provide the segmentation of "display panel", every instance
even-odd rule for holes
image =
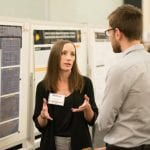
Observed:
[[[117,59],[116,60],[117,55],[114,53],[113,52],[111,44],[106,36],[105,37],[104,31],[103,29],[91,28],[89,30],[89,42],[88,57],[89,63],[90,71],[90,75],[92,79],[94,84],[95,96],[96,102],[98,106],[100,105],[102,100],[105,86],[105,80],[107,72],[111,65],[112,65],[117,62],[116,61]]]
[[[19,109],[20,83],[20,53],[22,37],[22,27],[18,26],[0,25],[0,34],[1,32],[0,41],[0,91],[0,139],[10,135],[19,131]]]
[[[47,68],[48,59],[51,51],[51,49],[54,43],[61,39],[73,41],[76,47],[77,57],[77,61],[81,74],[86,75],[87,75],[87,34],[85,26],[84,27],[82,26],[79,27],[74,25],[75,26],[60,24],[62,23],[58,24],[53,23],[55,24],[42,25],[38,24],[33,24],[32,28],[33,32],[32,31],[33,41],[33,71],[34,69],[33,85],[34,89],[33,90],[33,98],[35,104],[35,101],[35,93],[37,84],[44,78]],[[35,127],[35,133],[34,131],[35,136],[39,135],[40,134]],[[33,110],[35,105],[34,103],[33,106]]]
[[[117,54],[113,53],[113,50],[110,42],[107,37],[106,37],[103,29],[93,28],[89,28],[89,35],[88,39],[89,43],[88,51],[89,69],[90,70],[89,74],[94,84],[94,86],[95,100],[98,107],[100,108],[104,93],[105,85],[105,81],[107,73],[110,67],[114,64],[115,64],[119,56],[119,54]],[[98,125],[98,123],[96,122],[93,128],[93,141],[94,147],[102,147],[106,144],[105,143],[103,140],[105,135],[105,131],[103,132],[99,132]]]

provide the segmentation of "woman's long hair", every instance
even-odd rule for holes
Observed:
[[[80,73],[78,67],[76,59],[76,48],[74,44],[70,41],[66,40],[61,40],[54,44],[54,45],[51,50],[50,55],[48,61],[48,65],[46,74],[43,80],[44,85],[46,90],[56,92],[58,89],[57,84],[60,74],[59,76],[60,70],[60,65],[61,53],[65,44],[70,43],[74,46],[75,50],[75,60],[71,70],[71,73],[69,77],[69,89],[72,93],[73,90],[77,90],[81,92],[83,91],[84,85],[84,81],[83,77]]]

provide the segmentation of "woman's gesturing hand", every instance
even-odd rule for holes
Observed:
[[[41,116],[42,119],[48,119],[53,120],[53,118],[49,115],[48,110],[47,101],[44,97],[43,99],[43,105],[40,116]]]
[[[72,112],[77,112],[86,111],[90,110],[88,109],[92,107],[91,106],[89,102],[89,97],[86,95],[84,95],[84,102],[81,104],[83,105],[81,105],[77,108],[72,108]]]

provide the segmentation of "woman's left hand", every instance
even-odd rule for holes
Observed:
[[[94,114],[94,113],[91,106],[89,102],[89,97],[86,95],[84,95],[84,101],[82,105],[81,105],[77,108],[72,108],[72,112],[83,112],[84,114],[85,119],[89,122],[91,122],[92,118],[93,120]]]
[[[89,102],[89,97],[86,95],[84,95],[84,102],[82,103],[83,104],[78,107],[79,108],[74,108],[70,109],[73,111],[71,112],[77,112],[86,111],[90,110],[88,109],[92,107],[91,106]]]

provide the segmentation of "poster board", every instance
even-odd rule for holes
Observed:
[[[33,101],[35,101],[35,92],[38,82],[42,80],[46,72],[48,59],[51,49],[53,45],[56,41],[60,39],[64,39],[71,40],[75,44],[77,52],[77,61],[80,72],[84,75],[87,75],[87,27],[84,25],[67,24],[63,23],[43,22],[42,23],[38,22],[33,22],[31,26],[32,31],[31,33],[32,39],[33,63],[33,88],[34,92],[33,93]],[[35,135],[39,134],[36,128],[35,131]],[[35,105],[36,104],[33,104],[33,110]]]
[[[28,75],[28,45],[29,41],[27,41],[29,35],[27,29],[26,31],[25,23],[21,21],[20,22],[12,19],[9,20],[8,18],[4,19],[2,18],[0,22],[0,34],[1,32],[0,41],[0,148],[1,150],[6,149],[6,148],[15,144],[22,143],[20,142],[24,140],[22,139],[26,139],[27,133],[27,114],[28,92],[28,80],[29,82]]]
[[[111,44],[107,38],[106,38],[104,33],[104,29],[93,28],[89,28],[88,31],[89,31],[88,38],[89,43],[88,50],[88,54],[89,70],[89,74],[92,80],[93,80],[95,96],[96,102],[98,106],[99,107],[101,103],[103,96],[105,85],[105,80],[107,72],[109,68],[112,64],[116,62],[115,57],[116,59],[116,54],[114,53],[113,52],[111,45]]]
[[[107,73],[110,67],[117,62],[119,55],[114,53],[113,52],[111,44],[104,34],[104,29],[95,28],[93,27],[89,27],[88,30],[88,62],[89,66],[88,73],[92,80],[94,85],[95,100],[98,107],[99,108],[101,107],[101,103],[103,98],[105,86],[105,81]],[[93,134],[93,143],[94,147],[104,147],[105,144],[103,140],[105,135],[105,132],[100,132],[98,129],[98,124],[97,120],[94,126],[92,132],[93,130],[92,136]]]

